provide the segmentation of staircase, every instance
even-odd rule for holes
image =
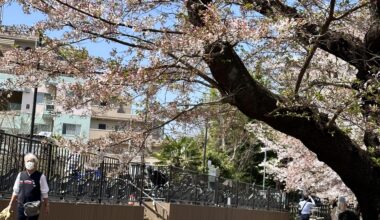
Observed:
[[[152,197],[150,195],[143,191],[141,192],[141,188],[137,187],[137,186],[130,182],[127,183],[145,196],[143,198],[142,204],[144,207],[144,220],[168,220],[169,218],[169,204],[159,201]]]

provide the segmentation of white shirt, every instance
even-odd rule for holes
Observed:
[[[299,204],[299,209],[301,210],[301,214],[311,214],[311,211],[314,206],[315,206],[315,203],[312,199],[312,202],[307,201],[303,200],[305,201],[301,201]],[[302,208],[303,206],[303,210]]]
[[[42,198],[48,198],[49,187],[48,186],[46,176],[43,174],[42,173],[40,180],[40,188],[42,196]],[[16,196],[19,194],[20,184],[20,173],[19,173],[16,179],[13,189],[13,195],[17,195]],[[31,175],[27,172],[27,173],[29,176]]]

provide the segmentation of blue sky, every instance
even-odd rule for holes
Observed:
[[[16,3],[6,4],[3,9],[3,25],[24,25],[33,26],[37,22],[45,18],[43,14],[37,12],[30,14],[25,14],[22,9],[20,5]],[[105,57],[109,57],[108,55],[113,46],[103,41],[96,43],[92,42],[84,43],[79,44],[79,46],[84,47],[88,50],[91,55],[96,56]],[[52,37],[58,37],[59,33],[57,32],[53,33],[46,33]]]
[[[43,15],[36,13],[28,15],[24,13],[20,5],[14,3],[12,4],[6,4],[3,9],[3,24],[6,25],[18,25],[22,24],[31,26],[41,19],[43,19]]]

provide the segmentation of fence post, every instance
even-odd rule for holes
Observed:
[[[267,210],[269,210],[270,206],[270,187],[268,187],[267,190]]]
[[[252,188],[253,188],[252,193],[252,209],[255,209],[255,183],[253,183]]]
[[[48,160],[47,175],[47,181],[49,181],[50,180],[51,172],[52,155],[52,145],[50,142],[48,145]]]
[[[172,165],[169,165],[169,174],[168,187],[167,198],[167,202],[170,203],[171,199],[171,192],[172,176]]]
[[[237,180],[235,184],[236,184],[236,208],[238,208],[239,204],[239,183]]]
[[[145,163],[141,163],[141,170],[140,168],[141,175],[140,190],[140,194],[139,205],[142,206],[143,200],[143,193],[144,187],[145,171]]]
[[[280,192],[280,204],[279,202],[280,207],[279,210],[282,211],[283,209],[283,195],[282,191],[278,191]]]
[[[101,172],[100,181],[99,194],[98,203],[101,203],[102,199],[103,186],[104,178],[104,158],[102,158],[102,161],[100,170]]]
[[[214,204],[217,205],[218,205],[218,189],[219,181],[219,177],[215,177],[215,184],[214,199]]]
[[[197,204],[198,200],[199,202],[198,193],[198,174],[193,172],[192,171],[192,175],[194,176],[194,184],[195,194],[195,198],[192,202],[195,204]]]

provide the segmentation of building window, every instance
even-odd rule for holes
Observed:
[[[50,132],[51,130],[51,126],[47,124],[35,124],[34,129],[34,133],[37,134],[41,132]]]
[[[49,103],[51,102],[53,98],[51,94],[47,93],[37,93],[37,98],[36,103],[38,104],[45,103]]]
[[[74,97],[74,92],[70,91],[66,91],[66,95],[65,93],[66,97]]]
[[[106,124],[98,124],[98,129],[106,130]]]
[[[80,135],[81,127],[81,125],[79,124],[71,124],[63,123],[63,127],[62,134],[71,135]]]
[[[36,103],[39,104],[44,102],[44,93],[37,93],[37,98]]]
[[[117,113],[125,113],[125,110],[123,105],[120,105],[117,111]]]
[[[0,111],[6,111],[21,110],[22,96],[23,93],[22,92],[14,91],[8,92],[0,90]]]

